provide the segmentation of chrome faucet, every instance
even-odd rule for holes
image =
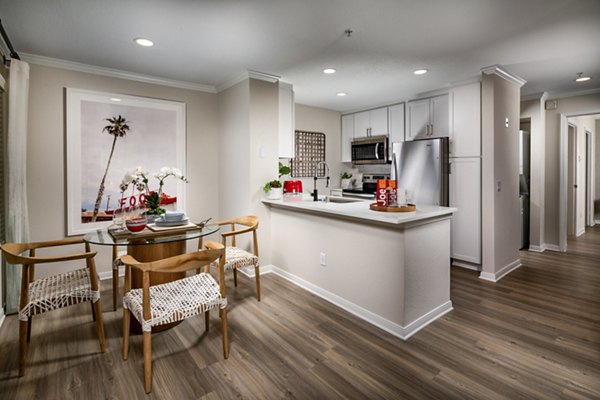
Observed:
[[[319,161],[321,162],[317,162],[315,171],[314,182],[314,190],[312,194],[313,196],[313,201],[318,201],[318,193],[316,185],[318,179],[326,179],[326,186],[328,189],[330,178],[329,174],[330,170],[329,167],[327,163],[323,161]],[[322,164],[326,167],[326,175],[324,176],[317,176],[319,168]]]

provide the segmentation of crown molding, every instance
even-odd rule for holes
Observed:
[[[481,69],[481,72],[487,75],[491,75],[493,74],[498,76],[521,87],[527,82],[527,81],[519,77],[504,70],[501,66],[497,65],[493,65],[491,66],[485,67]]]
[[[216,89],[217,93],[219,93],[230,88],[243,81],[251,78],[254,79],[266,81],[271,83],[275,83],[280,81],[280,77],[276,75],[250,70],[248,70],[243,72],[237,76],[217,86]]]
[[[26,53],[21,53],[22,60],[33,64],[86,73],[141,82],[184,89],[213,93],[218,93],[214,86],[198,84],[189,82],[174,80],[148,75],[139,74],[131,72],[96,66],[58,59]]]
[[[547,99],[549,100],[565,98],[569,97],[573,97],[589,95],[600,93],[600,88],[592,88],[594,89],[583,90],[564,92],[552,92],[548,93]]]

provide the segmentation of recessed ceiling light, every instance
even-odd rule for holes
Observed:
[[[589,76],[582,76],[583,74],[584,73],[581,72],[577,73],[577,78],[573,81],[578,82],[583,82],[591,80],[591,77]]]
[[[332,68],[325,68],[323,71],[323,73],[328,74],[334,74],[336,71],[336,69]]]
[[[136,38],[135,37],[134,42],[141,46],[146,47],[150,47],[154,45],[154,42],[148,39],[142,38]]]
[[[120,98],[116,98],[112,97],[114,98],[110,98],[111,101],[116,102],[121,102],[121,99]]]
[[[429,71],[426,69],[417,69],[419,70],[415,70],[414,73],[416,75],[422,75],[427,73]]]
[[[342,97],[347,95],[347,93],[345,92],[339,92],[338,91],[337,96]]]

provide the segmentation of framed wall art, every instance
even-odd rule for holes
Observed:
[[[126,95],[66,88],[66,163],[67,193],[67,235],[76,235],[107,226],[111,223],[114,209],[136,205],[144,198],[132,184],[122,193],[120,184],[126,176],[139,167],[149,172],[149,190],[158,189],[158,181],[153,175],[165,167],[179,169],[185,175],[185,141],[186,135],[184,103]],[[185,183],[178,179],[165,179],[162,192],[182,210],[185,206]]]

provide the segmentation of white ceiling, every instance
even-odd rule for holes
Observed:
[[[294,85],[297,103],[343,111],[352,110],[409,99],[430,91],[477,77],[483,67],[497,64],[528,82],[522,88],[523,95],[547,92],[555,94],[600,88],[600,0],[169,0],[30,0],[26,1],[0,0],[0,18],[16,50],[25,60],[30,54],[200,85],[218,90],[248,70],[258,71],[278,76]],[[151,48],[142,48],[133,43],[134,37],[146,37],[157,43]],[[578,71],[594,76],[590,83],[578,84],[573,81]],[[422,77],[411,73],[418,68],[426,68],[431,71]],[[339,71],[333,75],[324,75],[321,70],[332,66]],[[338,91],[348,92],[345,98],[335,96]],[[348,28],[353,31],[350,38],[343,33]]]

